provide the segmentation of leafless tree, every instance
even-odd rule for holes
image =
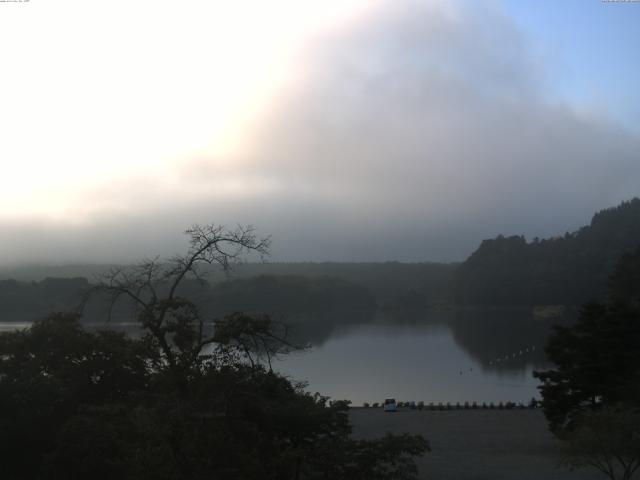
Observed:
[[[141,326],[157,343],[164,361],[170,369],[183,370],[197,364],[205,347],[212,343],[219,343],[223,336],[205,333],[207,325],[214,326],[214,319],[205,320],[193,302],[180,296],[179,289],[188,278],[204,282],[205,266],[220,266],[225,273],[242,261],[245,255],[256,253],[263,258],[269,253],[270,237],[259,238],[252,226],[238,226],[233,230],[221,225],[195,225],[184,233],[189,237],[189,247],[185,255],[176,255],[164,261],[158,258],[148,259],[130,267],[114,269],[99,278],[97,283],[85,294],[85,302],[97,294],[107,297],[109,308],[108,318],[110,319],[115,305],[124,299],[135,307],[137,320]],[[249,332],[253,335],[251,342],[266,349],[277,336],[264,321],[248,324],[245,316],[225,321],[226,332],[230,331],[230,322],[244,322],[243,341],[249,341]],[[269,361],[274,351],[271,347],[268,351]],[[249,326],[260,327],[251,333]],[[253,356],[248,359],[253,363]]]

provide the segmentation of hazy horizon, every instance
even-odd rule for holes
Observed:
[[[494,235],[479,239],[468,253],[457,259],[412,259],[404,260],[396,258],[366,259],[362,260],[338,259],[277,259],[271,254],[261,259],[254,255],[250,255],[240,262],[249,264],[260,263],[272,264],[303,263],[317,264],[322,263],[352,263],[356,264],[377,263],[438,264],[451,264],[460,263],[467,259],[476,249],[482,241],[496,238],[501,235],[510,236],[497,231]],[[115,259],[105,259],[97,261],[91,258],[75,260],[29,260],[12,263],[8,262],[0,264],[0,270],[5,272],[18,271],[22,269],[37,269],[42,268],[47,269],[83,267],[106,267],[136,263],[155,256],[147,253],[137,258],[124,258],[119,261]],[[511,234],[517,236],[524,236],[527,242],[531,242],[534,238],[547,239],[575,232],[581,227],[589,225],[592,215],[587,222],[571,230],[560,231],[546,237],[537,235],[525,236],[519,233]],[[168,250],[172,246],[166,245],[167,252],[156,254],[160,259],[182,254],[188,249],[187,237],[183,236],[182,245],[176,245],[176,249],[172,251]],[[149,244],[145,246],[150,252],[159,250],[150,238]],[[598,210],[599,211],[614,207],[618,205],[611,205]],[[268,236],[263,232],[255,232],[259,236]]]

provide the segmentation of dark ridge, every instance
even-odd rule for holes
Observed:
[[[634,198],[615,207],[602,210],[594,215],[590,224],[565,235],[527,242],[523,236],[504,237],[500,235],[494,239],[483,241],[479,247],[456,271],[454,283],[454,296],[456,303],[464,305],[576,305],[600,298],[605,294],[608,277],[621,256],[634,250],[640,245],[640,199]]]

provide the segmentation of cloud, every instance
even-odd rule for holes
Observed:
[[[331,248],[318,247],[309,237],[308,255],[322,258],[345,258],[463,259],[481,238],[502,232],[547,235],[575,228],[589,220],[590,213],[636,194],[640,178],[639,139],[617,125],[582,117],[567,104],[548,104],[543,87],[545,74],[528,49],[527,41],[499,11],[488,9],[450,9],[410,2],[403,8],[391,5],[354,29],[321,40],[298,62],[303,73],[253,133],[246,154],[254,174],[279,180],[282,195],[295,204],[311,202],[315,211],[304,224],[319,223],[334,235]],[[285,208],[283,216],[294,210]]]
[[[148,253],[180,249],[176,232],[196,221],[249,222],[274,235],[274,260],[458,260],[469,254],[481,239],[503,233],[545,236],[570,230],[586,223],[593,212],[637,194],[640,183],[639,138],[619,125],[581,115],[569,104],[549,103],[543,89],[549,74],[533,55],[525,38],[495,4],[474,7],[460,3],[406,1],[384,2],[355,22],[313,37],[297,54],[287,78],[269,104],[238,135],[240,147],[233,152],[188,159],[176,166],[169,181],[143,175],[111,184],[106,192],[92,188],[85,200],[89,206],[99,198],[117,198],[120,211],[111,204],[95,212],[90,225],[73,227],[73,242],[61,225],[50,225],[59,246],[43,253],[65,259],[75,258],[71,246],[85,245],[81,258],[131,257],[144,249],[127,245],[160,245]],[[25,258],[23,227],[10,229],[5,251]]]

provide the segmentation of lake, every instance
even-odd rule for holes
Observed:
[[[355,405],[377,402],[392,397],[399,401],[450,402],[527,402],[533,397],[539,398],[536,381],[532,376],[533,370],[546,368],[543,346],[554,321],[535,319],[527,311],[498,309],[470,309],[472,310],[412,313],[404,316],[377,314],[366,321],[335,321],[335,316],[293,321],[298,343],[310,344],[309,350],[288,354],[274,363],[274,369],[294,379],[308,382],[308,390],[337,399],[349,399]],[[0,322],[0,331],[27,327],[28,323]],[[110,324],[114,328],[135,333],[135,324]],[[89,324],[88,328],[101,328],[104,324]]]
[[[543,350],[552,322],[536,320],[523,313],[487,312],[474,311],[463,314],[441,313],[403,323],[391,322],[386,317],[378,317],[376,321],[334,328],[329,337],[320,342],[312,342],[311,351],[291,354],[279,361],[275,368],[293,378],[309,381],[309,390],[338,399],[349,399],[355,404],[379,402],[390,396],[400,401],[449,402],[527,402],[533,397],[539,398],[537,388],[538,382],[531,376],[534,370],[547,368]]]

